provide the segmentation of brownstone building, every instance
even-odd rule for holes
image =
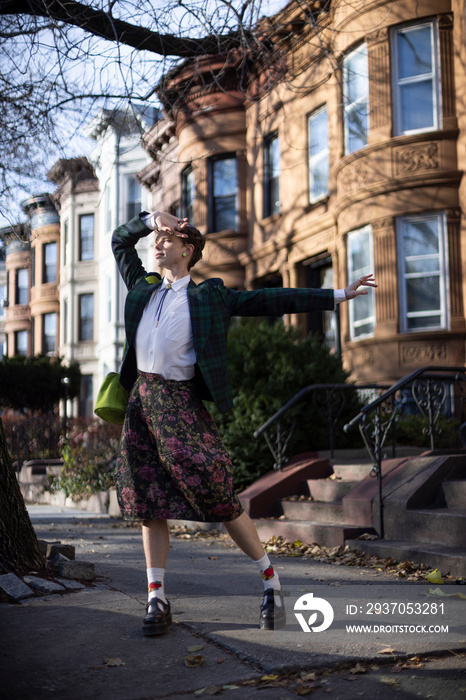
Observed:
[[[146,145],[154,160],[139,176],[153,193],[155,206],[188,216],[208,237],[205,258],[195,269],[197,277],[222,276],[228,285],[239,288],[255,288],[267,285],[342,287],[365,272],[375,271],[379,290],[342,307],[340,313],[286,319],[307,331],[317,331],[340,352],[354,380],[393,381],[424,364],[463,365],[465,358],[466,239],[463,218],[466,117],[464,106],[466,82],[465,0],[319,1],[304,3],[291,2],[265,25],[276,59],[277,71],[261,60],[250,66],[246,84],[240,85],[237,56],[210,57],[185,65],[165,79],[161,93],[167,116],[146,135]],[[275,84],[266,89],[272,73]]]

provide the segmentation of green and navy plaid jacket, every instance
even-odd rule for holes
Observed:
[[[293,289],[273,288],[250,291],[236,291],[226,287],[221,279],[213,278],[196,285],[192,280],[187,290],[196,359],[196,378],[203,399],[215,402],[219,409],[226,414],[233,406],[228,366],[227,351],[227,337],[230,320],[232,316],[279,316],[289,313],[329,310],[334,309],[334,292],[328,289]],[[120,373],[123,386],[130,389],[136,378],[137,372],[135,348],[136,331],[144,309],[152,294],[161,281],[160,276],[145,270],[135,248],[137,241],[150,233],[150,229],[145,226],[140,217],[136,217],[128,223],[116,229],[112,238],[112,248],[119,270],[128,289],[125,312],[126,347]]]

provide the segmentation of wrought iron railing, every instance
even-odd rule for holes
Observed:
[[[379,512],[379,537],[384,538],[384,528],[382,482],[382,451],[388,435],[393,434],[406,402],[406,392],[409,391],[420,413],[427,421],[423,432],[429,436],[431,450],[435,450],[435,439],[438,432],[439,417],[445,410],[448,400],[450,404],[448,411],[457,415],[460,423],[464,424],[464,410],[466,398],[466,367],[427,366],[417,370],[398,381],[374,400],[365,406],[361,410],[344,428],[345,433],[358,426],[373,462],[372,475],[378,478]]]
[[[37,416],[14,423],[4,422],[5,436],[10,455],[16,464],[16,468],[19,474],[23,462],[33,459],[58,458],[60,454],[59,441],[63,431],[63,423],[59,416],[53,415]]]
[[[349,392],[358,394],[361,399],[365,392],[381,392],[389,387],[376,384],[355,385],[349,384],[314,384],[306,387],[299,392],[254,433],[254,438],[263,435],[275,461],[274,469],[281,470],[288,460],[286,452],[296,426],[296,419],[292,420],[290,425],[286,422],[285,417],[289,410],[311,394],[312,405],[317,409],[317,413],[326,424],[331,457],[333,458],[335,446],[335,432],[338,422],[347,403],[347,397]],[[275,438],[272,437],[272,430],[275,430]]]

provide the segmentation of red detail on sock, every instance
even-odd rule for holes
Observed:
[[[148,587],[149,592],[151,592],[159,589],[162,587],[162,583],[159,581],[155,581],[157,582],[151,582]]]
[[[275,576],[273,566],[270,566],[270,567],[262,571],[261,572],[261,576],[264,580],[268,580],[272,578],[273,578],[274,574]]]

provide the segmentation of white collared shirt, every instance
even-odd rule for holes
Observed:
[[[165,295],[166,287],[169,282],[165,276],[160,286],[151,296],[143,312],[137,331],[135,344],[138,370],[161,375],[164,379],[182,381],[192,379],[196,373],[194,367],[196,360],[187,293],[187,288],[191,277],[187,275],[179,280],[175,281]],[[343,302],[346,298],[344,290],[334,290],[335,303]]]
[[[158,374],[168,380],[182,381],[192,379],[195,374],[194,366],[196,361],[187,294],[187,287],[190,281],[190,276],[188,275],[172,283],[171,289],[166,290],[166,285],[170,283],[165,276],[160,286],[151,296],[143,312],[137,331],[135,344],[138,370]]]

